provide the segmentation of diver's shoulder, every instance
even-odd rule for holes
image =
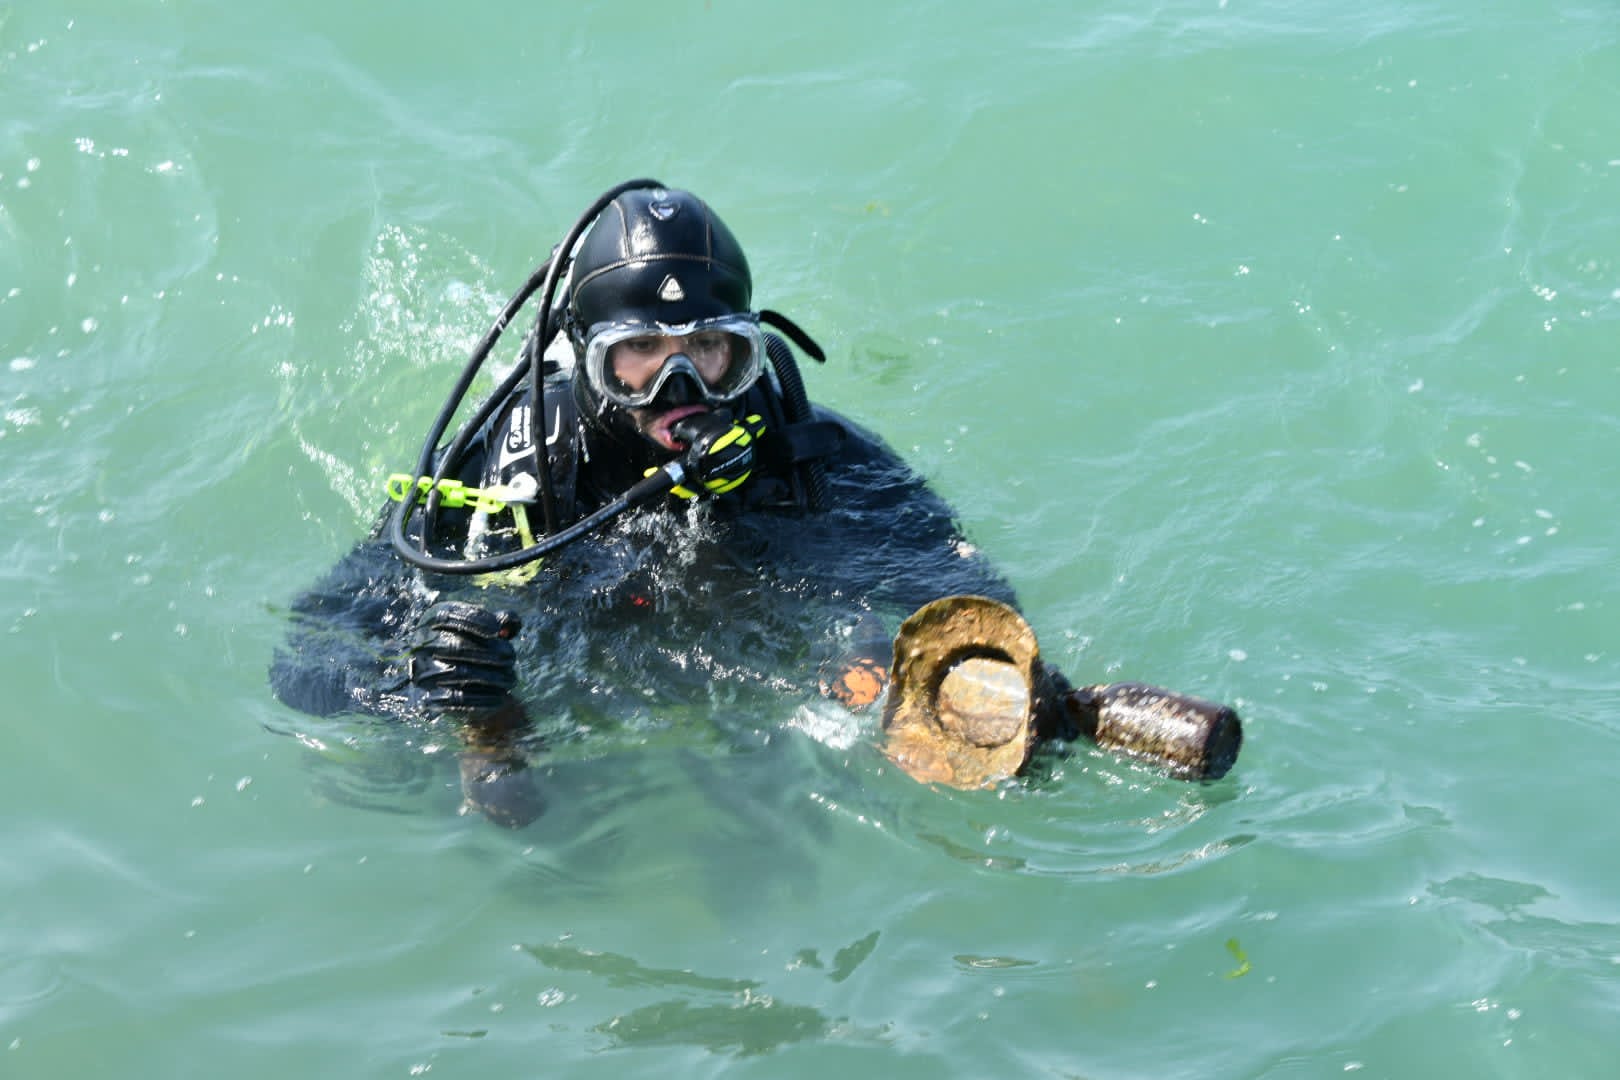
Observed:
[[[818,403],[812,405],[815,420],[836,425],[842,433],[836,459],[848,462],[867,462],[900,463],[900,458],[884,439],[873,430],[834,409]]]

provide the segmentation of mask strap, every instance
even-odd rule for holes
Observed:
[[[783,332],[801,350],[819,363],[826,363],[826,354],[819,345],[798,325],[786,317],[772,310],[763,309],[757,312],[761,321]]]

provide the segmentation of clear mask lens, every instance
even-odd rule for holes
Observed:
[[[597,393],[620,406],[639,409],[653,402],[670,379],[681,372],[689,376],[707,402],[722,403],[736,399],[756,381],[763,369],[764,339],[757,320],[750,316],[729,316],[676,326],[661,324],[605,324],[592,330],[584,361],[588,380]]]

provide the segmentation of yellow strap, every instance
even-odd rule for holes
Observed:
[[[504,571],[498,571],[477,576],[474,581],[478,586],[486,588],[497,585],[507,585],[514,586],[527,584],[538,574],[545,560],[541,558]],[[520,503],[509,504],[522,547],[531,547],[535,540],[527,515],[525,505]]]

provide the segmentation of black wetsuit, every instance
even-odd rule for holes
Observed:
[[[271,662],[271,684],[281,701],[311,714],[402,714],[410,708],[401,656],[420,613],[436,599],[459,598],[520,614],[518,695],[537,722],[555,729],[737,699],[740,693],[799,696],[815,686],[819,666],[876,626],[886,638],[913,609],[939,596],[971,592],[1013,602],[1012,591],[984,558],[962,539],[948,506],[878,438],[829,410],[815,409],[825,480],[822,509],[807,509],[803,466],[785,433],[782,396],[768,374],[745,396],[737,413],[758,412],[769,422],[753,477],[733,493],[697,501],[675,499],[630,514],[546,557],[526,582],[508,574],[490,580],[422,573],[402,562],[378,529],[293,604],[290,637]],[[544,398],[552,475],[562,527],[610,500],[637,478],[595,430],[580,421],[566,374],[548,378]],[[463,482],[483,486],[533,462],[527,443],[527,390],[521,387],[494,416],[461,472]],[[484,554],[522,542],[509,510],[486,521],[456,509],[442,512],[435,525],[434,550],[465,552],[470,530]],[[528,508],[537,533],[539,509]]]

